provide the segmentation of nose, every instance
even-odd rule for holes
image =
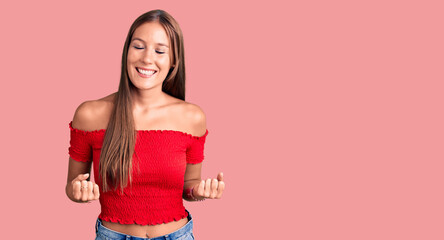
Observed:
[[[153,56],[153,51],[148,50],[144,51],[144,52],[142,56],[142,62],[145,63],[151,63],[153,62],[154,54]]]

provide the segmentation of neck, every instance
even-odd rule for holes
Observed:
[[[166,95],[162,90],[160,85],[160,88],[157,88],[145,90],[136,89],[133,93],[132,95],[133,103],[133,109],[137,111],[140,110],[147,110],[158,107],[164,104],[166,100]]]

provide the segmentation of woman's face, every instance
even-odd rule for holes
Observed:
[[[135,31],[132,37],[128,51],[127,66],[128,75],[133,85],[139,89],[150,89],[156,87],[162,87],[162,84],[168,73],[171,65],[170,60],[171,55],[170,50],[170,44],[169,39],[162,25],[157,22],[148,22],[139,26]]]

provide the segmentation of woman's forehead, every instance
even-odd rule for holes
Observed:
[[[132,41],[135,40],[141,41],[147,43],[157,43],[161,45],[163,44],[168,46],[169,40],[168,36],[164,28],[160,23],[156,22],[148,22],[139,26],[135,31],[132,37]]]

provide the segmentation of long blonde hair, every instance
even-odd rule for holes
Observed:
[[[136,89],[129,79],[127,69],[127,58],[129,46],[133,35],[136,29],[145,22],[159,22],[164,28],[170,40],[172,52],[172,66],[162,85],[162,91],[181,100],[185,100],[185,71],[184,54],[183,37],[182,32],[178,23],[172,16],[163,10],[157,9],[145,13],[138,17],[133,23],[130,28],[124,45],[122,57],[120,82],[119,87],[114,99],[114,105],[105,134],[100,156],[99,171],[103,192],[110,190],[112,186],[115,190],[120,185],[121,192],[128,184],[128,179],[131,186],[132,178],[132,157],[134,152],[137,134],[132,113],[132,92]]]

